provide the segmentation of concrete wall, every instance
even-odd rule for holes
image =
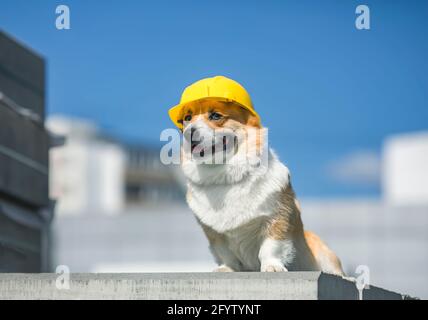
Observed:
[[[138,274],[71,274],[68,288],[58,289],[57,284],[58,274],[0,274],[0,299],[165,299],[214,299],[237,300],[241,299],[272,300],[291,300],[358,299],[359,295],[354,282],[337,277],[317,272],[290,272],[286,273],[202,273]],[[402,300],[403,295],[375,287],[363,291],[363,299],[381,299]]]

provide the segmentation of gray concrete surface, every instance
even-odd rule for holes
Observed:
[[[317,272],[289,272],[287,273],[145,273],[121,274],[70,274],[69,289],[58,289],[56,283],[58,278],[58,274],[0,274],[0,299],[221,299],[230,300],[247,299],[274,300],[303,299],[307,300],[328,299],[358,299],[358,292],[354,283],[338,277]],[[364,291],[364,299],[389,299],[402,300],[403,295],[372,286]]]

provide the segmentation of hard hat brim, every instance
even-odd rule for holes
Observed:
[[[172,121],[179,129],[183,129],[183,124],[179,122],[179,116],[182,109],[184,107],[192,103],[198,102],[206,100],[211,100],[228,102],[232,102],[249,111],[260,120],[260,117],[256,111],[240,103],[233,99],[221,97],[205,97],[203,98],[194,100],[179,104],[169,109],[168,113]]]

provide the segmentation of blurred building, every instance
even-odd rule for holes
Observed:
[[[118,214],[123,210],[125,203],[124,176],[125,172],[125,154],[120,145],[109,141],[100,136],[96,126],[89,122],[62,117],[53,117],[47,120],[47,126],[50,131],[66,138],[63,146],[53,149],[50,154],[50,197],[57,200],[57,207],[56,212],[61,215],[78,215],[83,213],[94,214],[100,213],[107,214]]]
[[[418,132],[398,135],[388,138],[384,147],[383,164],[383,193],[385,201],[394,205],[423,205],[428,206],[428,132]]]
[[[392,290],[423,298],[428,298],[428,272],[426,266],[428,262],[428,206],[394,206],[378,200],[359,199],[355,200],[307,200],[302,202],[302,216],[306,228],[315,232],[338,254],[342,261],[344,269],[348,276],[356,276],[356,267],[363,264],[370,269],[370,283]]]
[[[138,145],[126,145],[124,150],[126,154],[125,185],[126,202],[128,206],[132,205],[137,206],[149,203],[156,204],[160,203],[183,202],[184,196],[184,179],[179,168],[172,166],[166,166],[160,162],[160,149],[152,146]]]
[[[310,201],[303,201],[303,217],[306,227],[319,233],[338,253],[348,274],[353,276],[358,265],[367,265],[370,269],[371,283],[391,289],[421,297],[428,298],[428,220],[428,132],[418,132],[394,135],[386,139],[383,148],[381,167],[382,174],[382,199],[341,200],[337,199]]]
[[[51,203],[48,196],[48,150],[50,146],[50,138],[44,126],[45,106],[45,62],[43,58],[4,33],[0,31],[0,272],[39,272],[48,270],[49,258],[49,228],[52,217]]]
[[[208,248],[208,243],[202,231],[185,203],[161,202],[146,205],[134,206],[125,210],[121,215],[110,216],[106,215],[66,216],[58,216],[54,223],[55,235],[55,265],[67,265],[72,272],[207,272],[213,270],[215,265]]]
[[[183,192],[173,168],[164,166],[159,159],[159,150],[150,146],[143,146],[129,145],[107,136],[103,133],[92,123],[84,120],[60,116],[53,116],[48,119],[47,126],[53,134],[66,138],[63,146],[53,149],[50,154],[50,194],[53,199],[57,199],[56,211],[58,215],[87,215],[99,214],[116,215],[123,214],[128,207],[160,202],[179,200],[183,198]]]
[[[61,116],[53,116],[48,119],[47,126],[52,133],[65,139],[64,145],[51,151],[50,158],[50,193],[52,198],[57,200],[54,233],[55,244],[53,269],[60,264],[69,266],[72,272],[161,271],[201,271],[209,269],[214,265],[204,244],[206,240],[184,202],[184,183],[179,168],[161,164],[159,156],[160,149],[150,145],[129,144],[107,136],[92,123],[84,120]]]

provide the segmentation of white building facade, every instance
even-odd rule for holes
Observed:
[[[387,139],[383,151],[383,163],[382,190],[385,202],[394,205],[428,205],[428,132],[420,132],[418,133],[412,133],[393,136]]]
[[[125,154],[121,147],[114,143],[97,139],[97,128],[90,123],[63,117],[53,117],[48,120],[47,126],[50,131],[66,138],[64,145],[50,150],[50,197],[57,200],[56,209],[56,215],[69,215],[99,213],[110,215],[120,213],[124,206],[124,186]]]

